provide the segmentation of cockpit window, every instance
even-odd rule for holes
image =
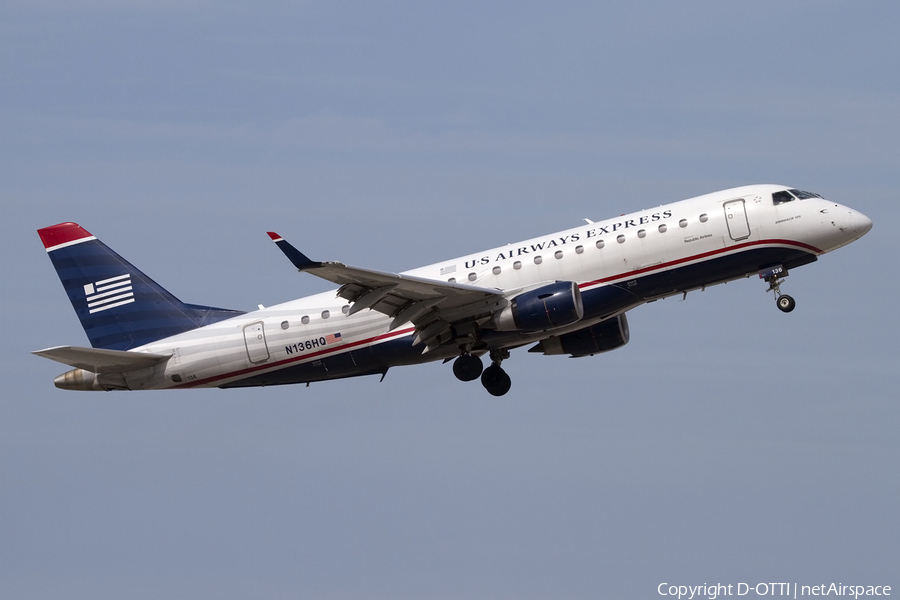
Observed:
[[[787,191],[773,192],[773,204],[778,205],[796,200],[793,195]]]
[[[790,189],[790,193],[797,197],[797,198],[802,200],[812,198],[823,198],[818,194],[814,193],[795,189]]]
[[[790,190],[777,192],[773,193],[773,204],[777,205],[792,201],[796,199],[805,200],[803,199],[818,198],[823,198],[818,194],[791,188]]]

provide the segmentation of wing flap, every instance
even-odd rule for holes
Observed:
[[[322,262],[317,266],[306,268],[304,271],[342,286],[342,297],[351,301],[359,300],[359,294],[351,296],[357,289],[364,289],[363,293],[383,287],[392,286],[385,296],[397,296],[414,301],[446,298],[447,306],[455,306],[492,297],[503,297],[502,290],[485,288],[418,277],[377,271],[350,266],[337,262]]]
[[[74,367],[97,373],[121,373],[151,367],[169,359],[172,354],[161,354],[66,346],[60,346],[31,352],[32,354],[53,360]]]

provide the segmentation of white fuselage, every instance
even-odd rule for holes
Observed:
[[[852,242],[871,228],[871,221],[859,212],[818,197],[775,205],[772,200],[772,191],[785,190],[784,186],[757,185],[717,192],[422,267],[405,273],[419,277],[511,291],[553,281],[575,281],[583,294],[614,284],[626,290],[635,281],[715,260],[728,260],[735,265],[728,274],[701,281],[695,279],[661,288],[656,298],[758,273],[759,267],[751,262],[741,271],[740,255],[754,250],[783,249],[818,256]],[[390,317],[368,309],[348,316],[349,304],[331,291],[265,308],[146,345],[134,351],[173,354],[172,359],[159,366],[117,376],[128,389],[152,389],[182,387],[216,387],[347,352],[352,362],[382,345],[412,337],[413,327],[410,323],[389,331]],[[591,319],[558,331],[533,333],[502,342],[508,348],[582,328],[611,315],[595,313]],[[388,366],[448,358],[448,352],[420,353],[407,351]],[[654,299],[647,294],[636,298],[632,306]]]

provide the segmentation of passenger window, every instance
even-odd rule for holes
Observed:
[[[468,274],[468,280],[474,282],[477,278],[477,277],[476,273],[473,272]]]
[[[540,264],[542,263],[542,257],[539,255],[534,257],[534,263],[539,265]]]
[[[330,311],[326,310],[323,310],[321,314],[322,319],[328,319],[330,316]]]
[[[554,255],[556,259],[560,259],[563,257],[563,253],[561,250],[557,250]]]
[[[704,223],[708,221],[708,215],[705,213],[704,213],[699,216],[700,223]]]
[[[658,229],[660,233],[665,233],[667,230],[667,226],[666,224],[663,224],[659,225]]]
[[[617,242],[620,244],[624,243],[625,239],[625,235],[621,234],[617,236]]]
[[[637,235],[638,235],[639,238],[643,238],[646,237],[646,230],[642,229],[640,230],[639,230]]]
[[[681,219],[679,222],[679,226],[682,228],[683,228],[687,227],[688,223],[689,222],[685,219]]]
[[[522,265],[521,261],[515,261],[513,265],[513,267],[516,271],[517,270],[521,269]]]
[[[496,266],[492,269],[492,273],[495,275],[499,275],[501,272],[501,268],[500,266]]]
[[[305,325],[309,323],[310,321],[310,317],[306,315],[303,315],[301,319],[301,323]]]
[[[580,245],[575,248],[575,252],[578,254],[582,254],[584,251],[584,247],[581,245]]]
[[[344,305],[341,310],[344,315],[348,315],[350,310],[350,306],[348,305]]]
[[[596,242],[596,246],[598,249],[602,249],[605,245],[604,240],[601,239]]]

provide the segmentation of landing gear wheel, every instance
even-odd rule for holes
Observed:
[[[472,381],[476,379],[482,374],[483,368],[483,363],[479,357],[468,354],[464,354],[457,358],[453,365],[453,373],[460,381]]]
[[[486,390],[493,396],[503,396],[511,389],[511,380],[507,373],[498,365],[494,364],[485,369],[481,377],[481,381]]]
[[[774,292],[778,309],[785,313],[789,313],[794,309],[796,304],[794,300],[791,296],[781,293],[780,289],[780,285],[789,272],[780,265],[766,269],[760,272],[760,276],[770,285],[765,292]]]
[[[777,298],[776,303],[778,308],[783,312],[788,313],[792,311],[795,307],[796,303],[792,297],[788,295],[782,295]]]

